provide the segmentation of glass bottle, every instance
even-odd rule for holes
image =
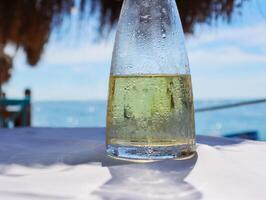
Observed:
[[[106,146],[108,155],[116,158],[138,160],[154,160],[175,158],[180,159],[191,157],[195,151],[195,135],[194,108],[191,79],[187,55],[184,40],[184,35],[175,0],[124,0],[118,26],[113,54],[109,85],[109,94],[107,115]]]

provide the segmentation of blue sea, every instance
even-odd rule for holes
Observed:
[[[33,126],[38,127],[104,127],[106,118],[106,101],[42,101],[33,103]],[[196,133],[202,135],[217,136],[221,136],[225,134],[238,133],[249,131],[258,131],[260,140],[266,140],[266,103],[257,104],[221,110],[198,113],[196,113]],[[195,108],[200,108],[228,104],[240,101],[238,100],[216,100],[208,101],[195,101]]]

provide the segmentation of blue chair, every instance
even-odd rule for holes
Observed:
[[[6,128],[10,127],[10,124],[13,124],[14,127],[25,126],[30,126],[31,124],[30,116],[31,114],[31,103],[30,96],[24,98],[26,99],[21,100],[9,99],[0,99],[0,127],[6,127]],[[10,108],[14,108],[11,111]]]

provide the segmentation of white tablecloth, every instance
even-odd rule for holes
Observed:
[[[169,160],[151,163],[141,164],[125,162],[111,159],[105,156],[105,148],[104,143],[105,137],[103,128],[82,129],[52,129],[42,128],[34,129],[30,128],[10,130],[0,129],[0,200],[92,200],[96,199],[109,200],[144,200],[148,199],[161,200],[165,199],[186,200],[200,199],[213,200],[247,200],[266,200],[266,143],[249,141],[233,140],[200,136],[198,137],[197,154],[193,159],[183,161]]]

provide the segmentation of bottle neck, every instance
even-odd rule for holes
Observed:
[[[113,56],[111,73],[121,75],[126,69],[127,73],[134,74],[138,73],[145,74],[185,74],[189,73],[188,61],[184,41],[184,35],[181,24],[175,0],[125,0],[118,26],[118,28]]]

